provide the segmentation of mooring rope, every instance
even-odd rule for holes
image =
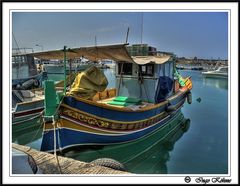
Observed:
[[[54,118],[54,115],[52,115],[53,124],[54,130],[54,155],[57,161],[57,163],[60,174],[62,174],[62,172],[59,162],[56,150],[56,131],[55,124],[56,122]]]
[[[50,117],[52,119],[52,123],[54,130],[54,155],[57,161],[57,164],[60,174],[62,174],[62,172],[59,162],[57,154],[56,150],[57,152],[56,143],[57,143],[56,136],[56,130],[55,123],[56,125],[55,116],[57,113],[63,100],[63,97],[65,96],[63,96],[60,101],[60,103],[59,103],[57,108],[56,109],[55,113],[53,115],[49,116],[46,117],[45,115],[44,118],[48,118]],[[45,121],[44,122],[45,124]]]

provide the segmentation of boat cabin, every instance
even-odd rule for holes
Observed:
[[[174,57],[167,55],[165,56],[133,56],[134,63],[121,62],[117,62],[116,69],[116,83],[118,90],[118,95],[130,97],[135,97],[140,99],[143,101],[151,103],[157,103],[162,100],[172,95],[173,90],[174,74]]]

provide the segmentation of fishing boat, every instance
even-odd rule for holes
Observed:
[[[53,81],[45,81],[45,106],[43,134],[41,148],[42,151],[61,151],[74,146],[97,145],[111,145],[131,142],[147,136],[171,122],[175,116],[179,114],[181,108],[186,100],[191,104],[191,90],[192,86],[191,77],[182,78],[175,68],[175,55],[159,55],[159,54],[147,56],[131,56],[127,50],[126,44],[119,44],[117,45],[110,45],[78,48],[59,50],[37,53],[33,54],[35,58],[46,59],[64,59],[64,64],[66,69],[66,59],[83,56],[91,61],[95,61],[108,59],[116,62],[116,81],[117,87],[106,89],[108,81],[103,72],[94,66],[77,75],[69,91],[64,87],[63,94],[56,93]]]
[[[224,78],[224,79],[228,78],[228,66],[222,66],[218,67],[216,70],[210,71],[202,72],[203,77],[210,78]]]
[[[13,56],[12,57],[13,61],[12,62],[13,64],[17,64],[18,63],[20,65],[13,65],[17,68],[13,70],[17,71],[15,72],[13,72],[12,87],[12,89],[17,90],[15,89],[22,90],[28,90],[36,88],[42,87],[43,83],[44,80],[48,79],[47,72],[43,70],[44,69],[39,66],[38,68],[37,65],[35,63],[33,56],[29,54],[17,54]]]

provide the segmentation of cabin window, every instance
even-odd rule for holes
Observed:
[[[132,63],[119,63],[118,66],[118,74],[121,75],[121,74],[124,75],[132,75]],[[122,70],[122,74],[121,72]]]
[[[160,71],[160,73],[161,71],[163,76],[167,76],[171,78],[173,78],[173,63],[171,62],[167,62],[169,63],[165,63],[160,66],[161,67]]]
[[[140,69],[142,76],[153,76],[154,74],[154,64],[145,64],[147,65],[142,65],[138,66],[140,67]]]

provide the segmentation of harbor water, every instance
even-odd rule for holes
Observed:
[[[144,140],[153,140],[151,141],[144,141],[135,145],[128,146],[122,144],[113,148],[103,147],[80,147],[72,149],[62,153],[63,156],[70,157],[79,160],[86,161],[90,161],[97,158],[104,158],[109,157],[120,158],[128,171],[133,173],[146,174],[227,174],[229,166],[228,163],[228,131],[230,123],[228,123],[228,80],[224,79],[210,79],[202,77],[201,71],[183,70],[179,70],[182,76],[191,76],[193,84],[192,95],[192,104],[185,103],[177,119],[187,124],[185,128],[176,127],[172,130],[164,133],[164,138],[158,137],[163,135],[163,131],[155,134]],[[34,127],[24,131],[12,132],[12,142],[19,144],[29,146],[40,151],[41,143],[42,129],[38,127]],[[109,81],[108,88],[115,87],[115,73],[114,69],[103,69]],[[64,79],[62,74],[48,74],[49,79],[56,81]],[[145,150],[140,151],[140,146]]]

